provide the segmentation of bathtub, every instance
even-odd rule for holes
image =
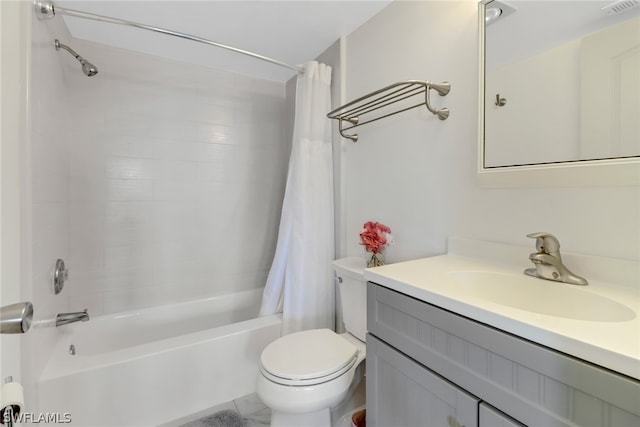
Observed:
[[[275,315],[256,318],[263,290],[257,289],[217,297],[92,318],[89,322],[72,324],[58,328],[61,336],[37,384],[38,406],[42,412],[70,414],[72,424],[84,426],[152,426],[168,422],[250,393],[255,391],[259,357],[264,347],[281,335],[281,315]]]

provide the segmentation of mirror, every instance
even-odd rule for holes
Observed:
[[[636,0],[582,1],[505,1],[483,1],[480,6],[481,44],[481,76],[484,71],[484,85],[481,91],[484,106],[481,110],[481,170],[532,165],[549,165],[586,160],[621,159],[637,161],[640,154],[640,2]]]

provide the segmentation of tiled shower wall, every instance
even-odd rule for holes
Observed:
[[[55,215],[62,217],[56,222],[69,232],[58,232],[54,246],[51,240],[43,244],[57,247],[70,270],[70,278],[54,309],[88,310],[92,316],[263,286],[274,252],[289,151],[283,130],[285,89],[283,84],[260,80],[61,37],[51,28],[49,33],[67,43],[99,68],[99,75],[89,78],[82,74],[79,64],[65,52],[38,51],[50,62],[40,66],[52,67],[60,73],[40,73],[50,90],[34,96],[34,104],[53,107],[58,118],[39,133],[58,140],[57,144],[41,144],[34,139],[32,158],[55,162],[48,167],[33,167],[34,196],[43,191],[57,194]],[[38,257],[33,264],[34,275],[47,280],[56,255],[49,249],[48,258]],[[49,239],[37,233],[35,224],[46,218],[34,197],[34,241]]]

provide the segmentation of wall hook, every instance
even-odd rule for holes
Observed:
[[[501,107],[505,105],[507,101],[506,98],[501,98],[499,94],[496,94],[495,106],[496,105],[500,107]]]

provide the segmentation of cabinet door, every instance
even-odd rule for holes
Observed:
[[[473,427],[478,426],[478,399],[451,383],[379,340],[375,336],[367,334],[367,388],[366,392],[367,426],[372,427]]]
[[[525,425],[517,421],[488,404],[481,402],[479,409],[479,427],[525,427]]]

